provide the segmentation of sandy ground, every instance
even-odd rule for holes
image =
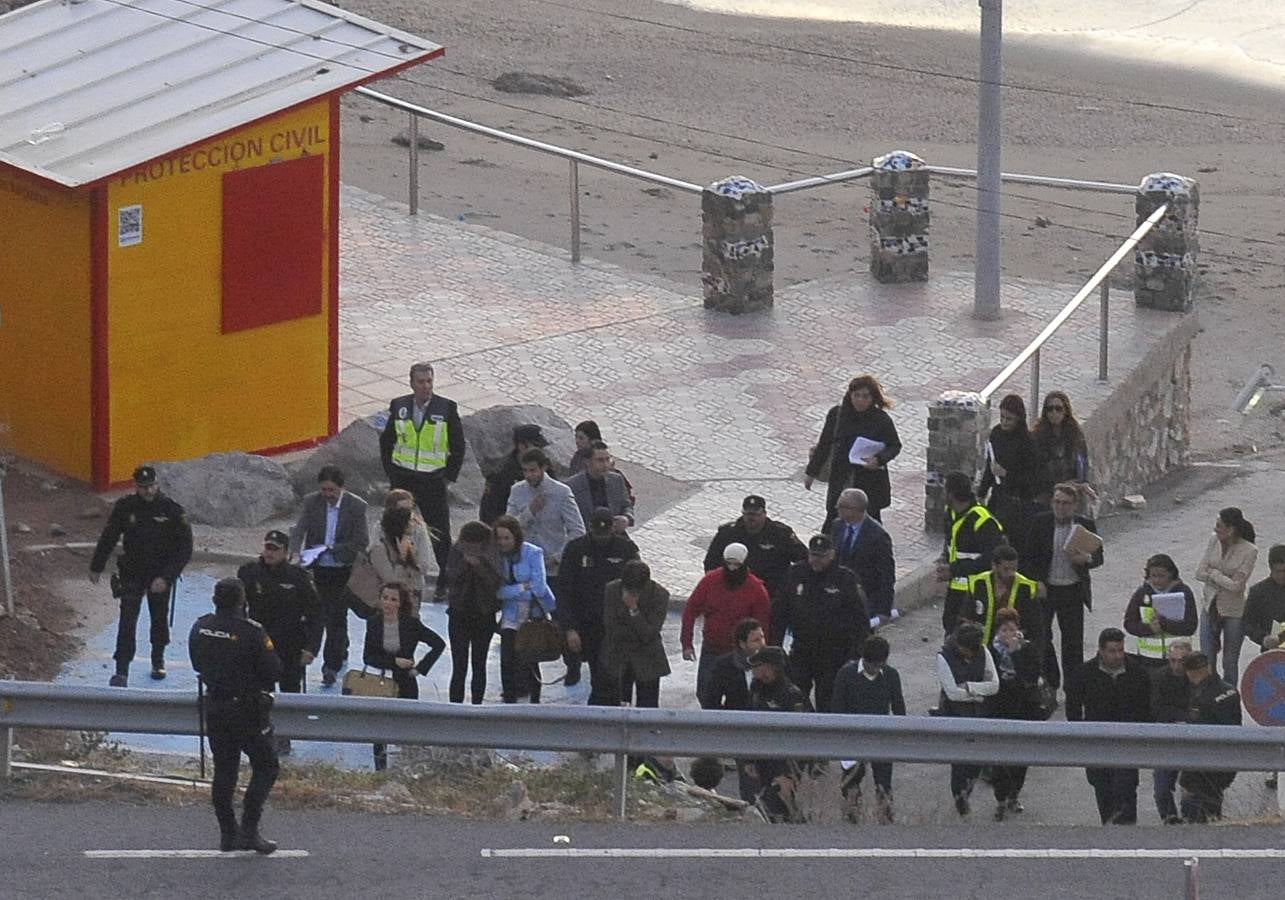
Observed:
[[[700,184],[737,172],[769,184],[849,168],[893,148],[911,149],[935,164],[975,166],[977,40],[958,33],[708,14],[646,0],[529,1],[449,0],[429,5],[403,0],[348,0],[346,8],[433,38],[449,48],[445,57],[376,86],[386,92],[455,115]],[[1229,421],[1228,408],[1241,383],[1260,362],[1276,363],[1284,326],[1271,312],[1285,286],[1281,146],[1285,133],[1280,92],[1195,70],[1122,62],[1044,40],[1013,37],[1006,43],[1006,170],[1135,184],[1148,172],[1167,170],[1197,176],[1202,185],[1203,321],[1206,331],[1197,345],[1196,450],[1215,456],[1237,444],[1279,443],[1276,415]],[[445,144],[445,151],[421,154],[421,204],[426,212],[474,221],[566,248],[569,233],[567,163],[427,122],[422,130]],[[698,198],[581,168],[584,254],[699,288]],[[1133,226],[1132,205],[1126,197],[1010,186],[1004,196],[1003,269],[1013,275],[1082,283]],[[792,283],[864,268],[866,260],[865,189],[861,182],[779,198],[776,221],[778,283]],[[391,144],[406,118],[361,97],[344,101],[343,179],[404,201],[407,181],[406,151]],[[974,255],[974,187],[940,180],[934,183],[934,267],[968,270]],[[590,92],[570,99],[499,93],[490,81],[509,70],[555,75],[575,80]],[[1034,227],[1037,214],[1052,220],[1049,228]]]

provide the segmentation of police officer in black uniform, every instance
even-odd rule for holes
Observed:
[[[214,766],[211,796],[221,833],[220,850],[253,850],[262,854],[272,853],[278,845],[260,836],[259,825],[262,809],[279,770],[270,715],[273,698],[271,691],[283,668],[270,637],[262,626],[246,617],[245,588],[238,578],[225,578],[216,583],[213,599],[215,612],[201,617],[194,623],[189,638],[190,661],[205,687],[203,710]],[[233,802],[242,751],[249,757],[253,773],[244,797],[242,820],[238,828]]]
[[[262,553],[258,559],[240,567],[237,576],[246,589],[249,618],[263,626],[271,639],[282,665],[282,671],[278,681],[279,690],[284,693],[300,693],[306,675],[306,668],[319,655],[323,631],[323,618],[319,599],[310,574],[303,568],[288,562],[289,535],[277,529],[266,534]],[[289,753],[289,739],[277,738],[278,753]]]
[[[1183,665],[1190,687],[1188,721],[1193,724],[1216,725],[1242,725],[1241,697],[1237,689],[1217,676],[1207,655],[1202,652],[1194,652],[1185,657]],[[1182,770],[1177,782],[1182,789],[1181,810],[1183,819],[1189,823],[1204,823],[1221,818],[1224,793],[1237,776],[1235,771],[1200,771]]]
[[[731,543],[743,543],[749,550],[745,566],[764,582],[770,597],[775,599],[782,588],[790,565],[807,559],[807,549],[787,524],[770,519],[767,515],[765,499],[757,494],[744,497],[741,518],[720,525],[708,549],[704,562],[705,572],[723,567],[723,551]]]
[[[166,678],[164,651],[170,640],[168,613],[174,585],[192,555],[192,532],[183,509],[179,504],[158,491],[155,468],[144,465],[134,471],[135,492],[117,501],[97,545],[90,567],[90,582],[97,584],[116,545],[123,535],[123,552],[117,563],[118,573],[112,577],[113,596],[120,600],[120,618],[115,653],[115,673],[110,680],[110,686],[127,686],[129,668],[136,651],[136,629],[143,596],[147,596],[150,624],[152,679]]]
[[[787,658],[783,648],[768,645],[756,651],[748,660],[752,674],[749,710],[757,711],[812,712],[813,708],[804,693],[790,681],[786,674]],[[801,822],[793,799],[794,791],[807,765],[804,761],[785,759],[758,759],[747,764],[748,774],[757,781],[760,790],[759,799],[762,810],[772,822]]]
[[[868,609],[855,572],[836,562],[836,552],[830,535],[816,534],[809,540],[807,561],[795,564],[789,570],[783,590],[774,599],[772,613],[773,632],[782,639],[788,630],[794,636],[789,657],[790,677],[805,697],[810,695],[815,684],[816,709],[828,711],[835,677],[845,663],[856,658],[862,645],[871,632]]]

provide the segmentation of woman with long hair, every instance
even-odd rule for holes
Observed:
[[[501,602],[500,617],[502,701],[515,704],[521,696],[529,696],[532,703],[539,703],[541,691],[538,663],[527,663],[516,656],[516,631],[529,619],[552,615],[556,605],[556,599],[548,584],[543,550],[535,544],[525,541],[521,525],[514,516],[505,515],[498,518],[492,527],[499,562],[500,582],[497,595]]]
[[[379,530],[369,549],[370,561],[382,584],[394,583],[401,584],[408,592],[417,615],[422,601],[425,580],[420,567],[421,561],[416,552],[411,511],[400,507],[386,508],[381,517]]]
[[[1019,553],[1019,558],[1026,558],[1028,523],[1041,477],[1038,455],[1033,438],[1028,430],[1026,406],[1018,394],[1007,394],[999,404],[999,423],[991,429],[986,449],[985,463],[978,493],[993,516],[999,520],[1008,541]]]
[[[1064,391],[1056,390],[1045,395],[1040,416],[1031,431],[1039,456],[1041,471],[1041,481],[1036,499],[1040,505],[1047,506],[1051,497],[1052,486],[1062,483],[1086,484],[1089,470],[1086,441],[1080,425],[1075,417],[1069,397]]]
[[[439,635],[419,620],[410,592],[401,583],[391,582],[381,586],[378,608],[365,613],[367,621],[363,655],[363,664],[374,669],[389,671],[398,688],[398,697],[402,699],[419,699],[417,675],[426,675],[444,652],[447,644]],[[386,744],[374,744],[375,770],[384,770],[387,766]],[[420,643],[427,644],[428,652],[416,663],[414,655]]]
[[[463,703],[470,662],[472,666],[471,701],[475,705],[483,703],[487,682],[487,658],[495,634],[500,606],[498,591],[501,585],[491,528],[478,520],[462,525],[448,559],[448,632],[452,661],[452,673],[449,690],[450,703]]]
[[[411,513],[410,528],[415,558],[426,582],[431,578],[440,578],[432,543],[433,529],[428,526],[422,517],[410,491],[403,489],[391,489],[385,499],[385,510],[396,508],[406,509]]]
[[[1247,585],[1257,560],[1256,534],[1253,526],[1237,507],[1227,507],[1219,511],[1213,533],[1194,577],[1205,585],[1199,627],[1201,649],[1208,657],[1217,672],[1216,659],[1221,650],[1223,660],[1222,679],[1233,685],[1239,685],[1239,656],[1244,637],[1242,619],[1247,593]]]
[[[827,534],[837,513],[838,496],[845,488],[854,487],[863,490],[868,498],[867,514],[881,522],[881,512],[891,504],[891,489],[887,464],[899,454],[902,446],[895,424],[887,411],[893,405],[874,376],[863,373],[850,381],[843,401],[830,409],[817,442],[811,452],[805,472],[804,487],[810,491],[828,461],[829,475],[827,483],[826,516],[821,532]],[[853,454],[860,449],[856,444],[860,438],[868,452],[854,458]]]

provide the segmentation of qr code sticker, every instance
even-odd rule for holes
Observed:
[[[134,246],[142,243],[142,205],[136,205],[118,208],[118,247],[124,247]]]

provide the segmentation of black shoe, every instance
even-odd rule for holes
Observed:
[[[117,672],[109,680],[109,686],[114,687],[127,687],[128,682],[128,678],[127,674]]]
[[[959,815],[965,816],[969,814],[971,810],[969,799],[966,793],[961,793],[955,797],[955,807]]]
[[[580,666],[571,667],[569,666],[566,671],[564,683],[567,687],[572,687],[576,685],[581,681],[582,673]]]
[[[235,849],[244,850],[250,850],[263,855],[272,854],[277,848],[277,843],[263,838],[257,829],[250,833],[243,829],[238,834]]]
[[[336,683],[337,677],[337,671],[328,667],[323,667],[322,674],[322,681],[323,687],[331,687]]]
[[[1007,802],[1006,806],[1008,812],[1015,813],[1024,813],[1024,807],[1020,801],[1016,798],[1010,798]]]
[[[998,803],[994,812],[994,820],[997,822],[1002,822],[1005,817],[1007,809],[1006,804],[1003,802]]]
[[[280,737],[274,737],[274,744],[275,752],[279,755],[289,755],[292,751],[292,746],[290,738]]]
[[[1273,774],[1265,780],[1264,784],[1267,789],[1276,790],[1278,783],[1277,774]]]
[[[154,663],[150,675],[152,679],[158,681],[163,680],[167,677],[167,672],[162,662],[160,665]]]
[[[219,848],[220,852],[231,852],[238,849],[238,837],[236,832],[221,832],[220,843]]]

